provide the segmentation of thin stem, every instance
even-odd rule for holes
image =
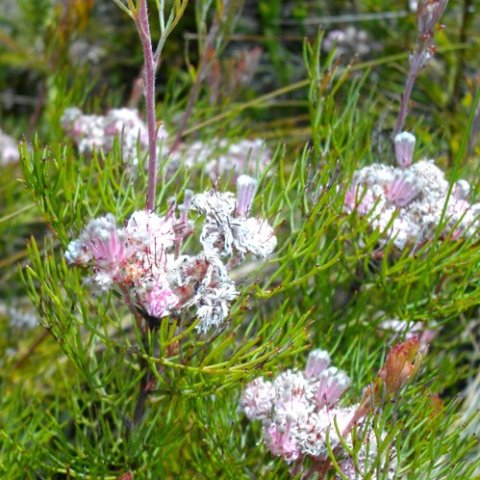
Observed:
[[[21,356],[16,362],[13,367],[14,369],[18,369],[22,367],[28,360],[42,343],[47,339],[50,333],[49,329],[45,329],[34,341],[29,347],[26,353]]]
[[[150,367],[146,358],[140,358],[140,368],[145,371],[140,382],[139,391],[133,417],[133,425],[136,426],[142,422],[146,409],[146,402],[148,397],[155,387],[157,381],[155,377],[152,373]],[[148,339],[151,333],[153,340],[153,356],[155,354],[157,339],[156,334],[160,325],[156,319],[149,317],[144,317],[145,323],[145,328],[143,334],[143,342],[145,350],[148,351],[149,347],[148,343]]]
[[[412,62],[407,78],[405,86],[404,91],[401,97],[399,114],[398,115],[396,125],[394,131],[394,137],[403,130],[408,112],[409,105],[413,87],[420,71],[421,67],[421,56],[415,55]]]
[[[157,145],[156,139],[157,135],[155,112],[155,65],[152,47],[148,17],[147,0],[139,0],[138,14],[135,21],[142,45],[144,55],[145,65],[144,73],[145,77],[145,91],[149,155],[148,180],[148,187],[146,207],[148,211],[153,211],[155,205],[156,187],[157,165],[156,151]]]
[[[459,36],[459,41],[462,43],[466,43],[468,38],[468,32],[472,24],[474,15],[473,0],[464,0],[461,28]],[[458,66],[455,78],[453,92],[451,102],[454,106],[458,104],[457,99],[459,98],[461,86],[463,80],[465,64],[465,52],[460,50],[458,57]]]

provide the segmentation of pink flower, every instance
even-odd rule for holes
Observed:
[[[413,154],[415,146],[416,141],[415,136],[408,132],[401,132],[395,136],[394,143],[397,162],[402,168],[407,168],[412,164]]]
[[[371,211],[375,204],[375,199],[373,195],[370,190],[366,189],[362,192],[358,191],[360,190],[358,185],[352,185],[347,191],[345,195],[344,202],[344,209],[347,213],[351,213],[356,210],[359,215],[366,215]]]
[[[120,239],[116,230],[112,230],[109,237],[103,238],[100,236],[95,236],[91,238],[88,245],[91,252],[98,265],[110,266],[122,263],[126,257],[126,252],[125,243]]]
[[[258,183],[255,179],[247,175],[240,175],[237,181],[237,188],[236,211],[236,215],[239,217],[247,217],[250,211],[256,191]]]
[[[348,387],[350,383],[350,381],[346,374],[334,367],[331,367],[322,372],[319,378],[318,387],[315,393],[316,406],[321,407],[326,405],[331,406],[337,402]]]
[[[240,406],[250,420],[266,419],[269,415],[273,405],[273,401],[275,397],[275,391],[271,383],[266,381],[262,378],[257,378],[248,384],[242,395],[240,402]]]
[[[165,286],[156,284],[145,296],[146,310],[150,317],[161,318],[169,314],[171,309],[175,307],[178,303],[178,298],[172,290]]]
[[[285,430],[282,432],[275,424],[271,424],[265,431],[267,445],[273,455],[281,456],[288,463],[292,462],[300,457],[300,449],[298,444],[290,435],[290,424],[287,424]]]
[[[386,189],[386,197],[398,207],[405,207],[415,199],[420,193],[420,191],[414,176],[406,174],[395,179]]]
[[[330,364],[330,357],[328,352],[318,349],[314,350],[309,354],[305,372],[306,377],[312,378],[319,378],[321,374]]]

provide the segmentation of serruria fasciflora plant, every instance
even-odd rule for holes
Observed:
[[[410,100],[425,77],[433,84],[432,58],[441,63],[459,47],[447,38],[456,18],[443,1],[420,1],[417,12],[394,20],[399,31],[411,31],[413,60],[399,83],[397,61],[408,62],[406,50],[382,51],[382,41],[398,49],[395,29],[372,28],[362,39],[374,38],[376,48],[362,49],[362,63],[351,63],[311,34],[297,53],[307,68],[296,67],[300,80],[265,93],[265,80],[251,87],[244,98],[227,100],[218,93],[229,37],[251,23],[249,5],[237,1],[115,1],[124,31],[138,42],[133,96],[126,100],[118,88],[110,97],[89,88],[82,75],[67,76],[63,66],[45,82],[45,111],[20,146],[23,190],[17,195],[32,208],[12,217],[9,211],[0,220],[4,239],[29,237],[26,252],[7,256],[10,267],[1,288],[30,298],[39,327],[9,326],[12,339],[20,328],[24,339],[4,358],[0,402],[0,472],[3,478],[212,479],[345,478],[349,479],[474,478],[476,468],[475,408],[462,411],[461,394],[471,373],[479,291],[476,203],[478,178],[466,166],[479,159],[467,153],[480,95],[473,96],[467,112],[449,134],[433,113],[422,118]],[[265,70],[268,55],[275,59],[268,78],[280,81],[278,58],[291,59],[274,41],[282,2],[260,2],[265,53],[258,65]],[[183,37],[175,34],[196,27],[197,56],[188,51],[188,69],[177,71],[166,60]],[[392,85],[397,103],[384,96],[385,85]],[[11,266],[20,259],[20,283]],[[448,28],[443,32],[437,26],[443,13]],[[13,203],[12,186],[0,191]],[[378,89],[372,77],[382,68]],[[299,1],[291,15],[302,15]],[[227,65],[242,66],[241,56]],[[289,114],[300,108],[300,119]],[[424,218],[427,208],[434,220]]]

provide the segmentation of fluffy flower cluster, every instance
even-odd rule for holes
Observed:
[[[0,302],[0,318],[5,316],[8,320],[9,324],[12,328],[21,329],[33,328],[39,324],[39,320],[31,303],[27,298],[21,298],[10,304]]]
[[[355,211],[361,216],[365,216],[372,228],[380,231],[384,236],[383,242],[393,241],[394,245],[400,250],[421,245],[433,238],[440,224],[444,225],[443,236],[450,236],[454,239],[473,233],[480,225],[478,219],[480,212],[480,204],[471,204],[468,200],[471,185],[465,180],[456,181],[450,193],[449,184],[442,171],[434,164],[433,160],[422,160],[412,164],[415,141],[415,137],[411,133],[403,132],[395,137],[395,148],[398,167],[389,166],[377,163],[355,171],[352,184],[345,196],[344,209],[348,214]]]
[[[345,57],[349,59],[354,56],[364,56],[379,49],[378,44],[374,43],[369,36],[368,32],[364,30],[358,29],[354,26],[347,26],[347,28],[331,30],[326,36],[323,42],[322,47],[324,51],[329,52],[335,48],[337,55]]]
[[[266,220],[249,216],[257,185],[256,179],[240,175],[237,184],[237,197],[229,192],[222,193],[212,190],[194,195],[187,191],[178,219],[172,206],[166,216],[160,216],[152,212],[140,211],[134,212],[124,227],[118,227],[112,214],[91,220],[78,238],[70,243],[65,255],[68,263],[92,268],[92,274],[87,281],[98,291],[103,292],[116,287],[124,296],[126,301],[144,316],[159,319],[187,308],[195,308],[198,320],[197,331],[205,332],[211,327],[217,327],[224,322],[228,314],[230,304],[238,294],[234,283],[229,274],[226,259],[240,261],[248,253],[264,258],[272,252],[277,244],[273,229]],[[179,255],[183,239],[193,232],[193,225],[188,218],[189,211],[196,211],[204,217],[204,223],[200,235],[201,253]]]
[[[320,350],[315,350],[310,353],[306,367],[303,372],[287,370],[272,381],[258,378],[248,384],[241,397],[240,404],[242,410],[250,420],[260,420],[263,424],[265,443],[273,455],[280,456],[288,463],[314,457],[316,462],[328,462],[328,444],[336,452],[338,464],[347,478],[355,479],[372,465],[377,453],[375,435],[371,432],[366,432],[363,445],[357,457],[358,463],[354,464],[353,460],[341,446],[340,438],[343,437],[347,443],[351,443],[348,433],[352,425],[353,417],[357,407],[338,407],[339,399],[351,382],[346,373],[330,365],[330,358],[327,352]]]
[[[0,130],[0,166],[3,166],[19,162],[19,154],[16,141],[10,136],[6,134]]]
[[[130,173],[134,172],[141,162],[141,154],[145,152],[148,147],[148,139],[147,128],[135,109],[122,108],[110,110],[105,116],[97,115],[84,115],[80,109],[73,107],[65,110],[61,119],[62,126],[66,132],[74,141],[80,153],[90,155],[93,151],[100,150],[107,152],[111,151],[114,145],[115,139],[119,139],[124,162]],[[159,149],[167,135],[162,125],[158,130],[157,139],[158,137]]]
[[[438,328],[433,321],[431,327],[427,327],[427,325],[420,321],[414,322],[409,322],[405,320],[395,319],[388,319],[381,322],[379,325],[380,332],[389,334],[392,340],[397,341],[402,338],[408,340],[417,337],[421,345],[430,345],[438,333]]]
[[[191,144],[182,144],[177,151],[173,152],[172,156],[173,164],[177,165],[184,162],[186,166],[191,167],[198,165],[202,165],[205,172],[213,181],[225,177],[232,175],[236,177],[243,173],[247,173],[252,175],[261,174],[265,171],[271,162],[271,153],[263,141],[259,139],[251,140],[246,139],[231,144],[224,139],[213,140],[210,144],[199,141],[194,142]]]
[[[113,147],[115,139],[119,139],[125,164],[132,175],[141,163],[142,156],[146,155],[148,144],[148,138],[146,126],[138,114],[137,110],[125,108],[110,110],[105,116],[95,115],[83,115],[80,109],[72,107],[65,110],[61,120],[62,125],[66,133],[71,137],[81,154],[90,154],[97,149],[108,153]],[[243,173],[248,173],[252,175],[261,174],[271,162],[271,153],[262,140],[242,140],[236,143],[230,143],[224,139],[214,139],[209,145],[201,141],[196,141],[190,144],[183,143],[170,155],[169,164],[171,171],[176,170],[181,163],[190,168],[201,166],[209,177],[214,181],[221,177],[227,177],[232,176],[236,178]],[[168,149],[170,136],[162,124],[157,133],[158,154],[166,154]]]

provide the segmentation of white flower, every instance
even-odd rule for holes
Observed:
[[[4,133],[0,129],[0,166],[3,166],[16,163],[19,161],[19,152],[17,146],[17,142],[10,136]]]
[[[191,206],[192,210],[196,211],[204,215],[215,218],[222,216],[228,216],[232,215],[235,209],[235,205],[236,203],[234,194],[230,192],[219,192],[212,189],[206,192],[195,194],[192,199]]]
[[[310,352],[308,357],[307,364],[305,370],[305,375],[310,378],[314,379],[318,379],[322,373],[330,364],[330,356],[328,352],[320,349],[317,349]]]
[[[130,241],[137,242],[149,250],[150,253],[155,254],[161,257],[165,250],[173,246],[175,240],[174,221],[173,217],[161,217],[153,212],[148,212],[144,210],[140,210],[133,213],[128,222],[125,230]]]
[[[270,415],[275,395],[275,391],[271,382],[266,381],[262,378],[257,378],[248,384],[242,394],[240,401],[240,406],[250,420],[260,420],[267,419]]]
[[[273,252],[277,244],[277,240],[273,229],[266,220],[254,218],[238,219],[233,223],[234,232],[234,245],[237,251],[243,255],[249,252],[257,256],[264,258]]]
[[[309,400],[313,398],[314,389],[311,383],[302,372],[287,370],[279,375],[274,381],[273,384],[277,397],[284,401],[288,401],[292,399],[292,397],[305,397]]]
[[[401,132],[395,136],[394,143],[397,162],[401,168],[406,168],[412,164],[413,156],[416,140],[415,136],[408,132]]]

